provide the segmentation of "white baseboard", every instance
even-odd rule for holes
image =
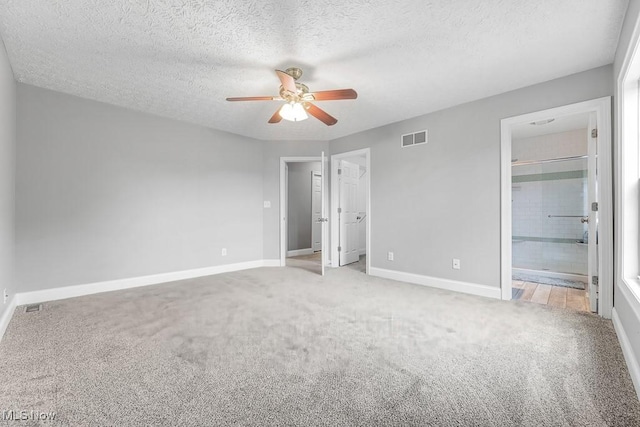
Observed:
[[[112,291],[151,285],[218,274],[261,267],[281,266],[279,260],[257,260],[253,261],[174,272],[130,278],[55,288],[29,292],[18,293],[16,296],[16,305],[32,304]]]
[[[369,274],[375,276],[399,281],[422,285],[442,289],[470,294],[492,298],[501,299],[501,288],[447,279],[433,277],[404,272],[371,267]]]
[[[588,277],[585,275],[566,273],[562,273],[550,271],[542,270],[538,270],[519,268],[514,268],[511,269],[513,273],[531,274],[546,277],[562,279],[576,281],[580,281],[588,284]]]
[[[266,267],[281,267],[281,263],[279,259],[265,259],[267,260],[262,260],[263,265],[261,266]]]
[[[617,335],[631,378],[638,396],[640,396],[640,366],[632,347],[628,336],[617,313],[615,306],[612,311],[612,321]]]
[[[0,318],[0,341],[1,341],[8,326],[13,315],[16,305],[16,301],[17,299],[15,295],[9,300],[6,309]]]
[[[287,257],[291,257],[307,255],[312,255],[314,252],[313,248],[304,248],[306,249],[302,249],[287,251]]]
[[[364,249],[359,249],[359,254],[360,256],[365,255],[366,255],[366,248],[362,248]]]

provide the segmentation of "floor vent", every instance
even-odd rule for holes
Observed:
[[[401,146],[404,148],[408,147],[427,143],[427,130],[423,130],[415,133],[406,134],[401,136]]]
[[[27,305],[25,309],[25,312],[29,313],[30,312],[36,312],[41,311],[42,304],[31,304],[31,305]]]

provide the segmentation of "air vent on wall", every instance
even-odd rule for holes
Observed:
[[[423,130],[415,133],[406,134],[401,136],[401,145],[403,148],[421,144],[427,144],[427,130]]]

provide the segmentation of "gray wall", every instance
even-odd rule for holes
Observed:
[[[613,94],[612,67],[606,66],[577,74],[458,106],[331,141],[331,154],[371,147],[371,254],[372,267],[382,268],[496,287],[500,287],[500,119]],[[406,133],[428,129],[429,144],[400,149],[400,136]],[[461,259],[461,270],[451,269],[452,257]],[[395,261],[387,261],[387,251],[394,251]]]
[[[617,258],[622,254],[616,254],[616,262],[614,296],[614,308],[627,335],[637,361],[640,361],[640,301],[632,296],[632,292],[628,292],[630,298],[626,298],[620,289],[621,286],[627,286],[621,282],[623,275],[620,269],[620,265]],[[624,20],[614,64],[614,68],[613,81],[616,82],[618,78],[626,52],[629,46],[633,30],[636,23],[640,18],[640,1],[635,0],[631,0]],[[617,154],[619,147],[619,130],[618,128],[614,142],[614,150]],[[620,230],[617,223],[614,235],[614,241],[621,241]],[[614,173],[617,177],[620,165],[616,163],[617,156],[614,155]],[[617,126],[617,117],[618,111],[614,110],[615,117],[614,126]]]
[[[320,172],[321,167],[319,162],[305,162],[295,163],[293,162],[288,164],[288,228],[287,232],[288,244],[287,250],[307,249],[312,248],[312,195],[311,172]]]
[[[2,294],[6,287],[11,299],[16,292],[14,276],[14,255],[15,171],[16,130],[16,85],[4,45],[0,38],[0,318],[4,313],[8,305],[3,304]]]
[[[263,257],[268,260],[280,260],[280,228],[281,224],[279,208],[280,170],[280,157],[298,157],[319,156],[323,150],[326,157],[329,149],[328,141],[264,141],[263,146],[263,193],[264,201],[271,201],[271,208],[264,208],[263,223],[264,236]],[[285,126],[294,124],[291,123],[280,123]]]
[[[17,278],[21,291],[26,291],[126,278],[262,259],[263,242],[262,201],[262,142],[247,138],[20,84],[18,88],[17,205],[16,251]],[[228,256],[221,257],[222,247],[228,248]]]

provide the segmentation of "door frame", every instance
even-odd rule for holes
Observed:
[[[331,266],[335,268],[339,268],[339,255],[338,251],[339,241],[339,215],[337,210],[339,206],[339,185],[337,172],[340,160],[345,159],[350,157],[365,156],[367,172],[366,182],[367,184],[367,201],[366,206],[367,210],[366,237],[366,269],[365,273],[369,274],[371,266],[371,168],[370,147],[357,150],[341,153],[331,155],[331,192],[330,215],[329,214],[330,224]]]
[[[599,295],[598,314],[605,318],[611,318],[613,305],[613,223],[612,200],[613,193],[612,172],[612,137],[611,96],[600,98],[534,112],[507,118],[501,120],[501,295],[503,300],[510,300],[512,291],[512,217],[511,194],[512,189],[511,154],[512,126],[546,119],[552,117],[564,116],[583,113],[596,113],[598,136],[597,142],[598,150],[597,166],[598,170],[598,253]]]
[[[302,157],[280,157],[280,201],[279,205],[280,241],[280,266],[282,267],[286,266],[287,244],[287,233],[288,217],[287,213],[288,197],[287,185],[288,187],[286,168],[287,163],[298,163],[321,162],[322,158],[321,156],[306,156]],[[326,178],[327,174],[326,170],[322,171],[324,177]],[[327,236],[322,235],[323,242]]]

